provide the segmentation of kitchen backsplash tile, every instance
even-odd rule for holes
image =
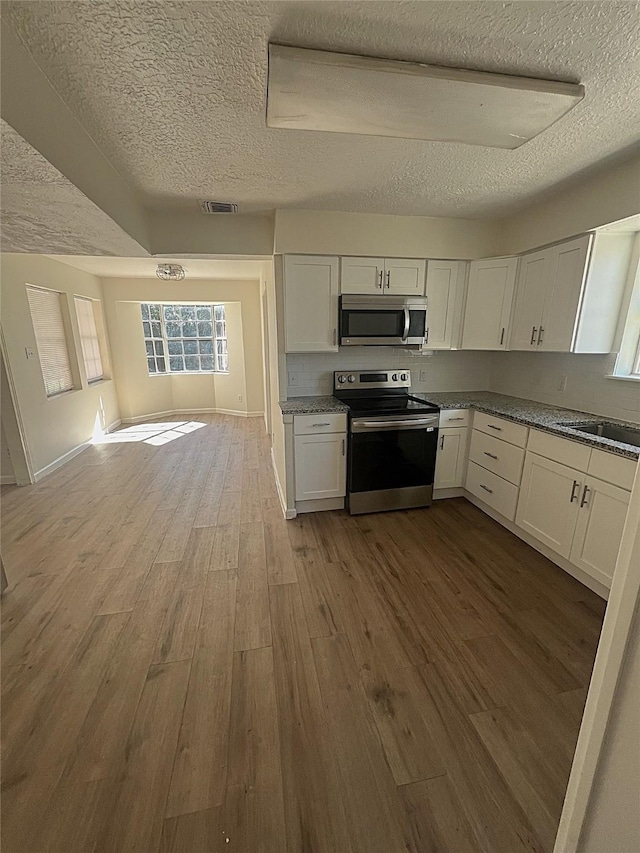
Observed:
[[[491,374],[491,353],[460,351],[439,351],[429,355],[419,354],[411,355],[411,351],[384,347],[355,347],[340,349],[338,353],[307,354],[287,354],[288,396],[297,396],[330,394],[333,389],[333,372],[339,370],[410,369],[412,374],[412,387],[417,392],[460,390],[488,390]]]

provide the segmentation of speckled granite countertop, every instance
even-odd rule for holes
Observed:
[[[538,402],[489,392],[436,392],[432,393],[414,393],[415,397],[433,402],[442,408],[468,408],[491,414],[534,428],[545,431],[637,461],[640,457],[640,448],[598,436],[580,433],[566,424],[578,422],[585,423],[615,423],[639,428],[637,424],[578,411],[561,408]],[[348,412],[348,407],[332,395],[294,397],[279,404],[284,415]]]
[[[636,460],[640,457],[640,448],[598,436],[581,433],[567,425],[574,422],[588,423],[612,423],[639,428],[637,424],[578,411],[561,408],[538,402],[489,392],[435,392],[425,394],[417,393],[413,396],[433,402],[443,408],[469,408],[504,418],[537,429],[549,432],[581,443]]]
[[[303,414],[326,413],[344,413],[348,412],[348,407],[333,396],[327,395],[325,396],[309,396],[293,397],[279,404],[283,414]]]

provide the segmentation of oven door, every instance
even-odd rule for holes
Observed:
[[[356,418],[352,420],[349,447],[348,474],[348,489],[349,509],[352,514],[429,505],[431,501],[437,449],[439,415],[419,417]]]
[[[409,301],[393,301],[383,297],[377,301],[370,300],[360,301],[353,297],[343,297],[341,302],[340,317],[340,344],[344,346],[381,345],[404,346],[421,346],[424,341],[426,329],[426,300],[413,302]]]

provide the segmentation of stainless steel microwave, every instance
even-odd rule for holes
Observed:
[[[424,344],[427,325],[427,297],[401,297],[354,295],[342,295],[340,299],[339,325],[340,329],[340,346],[399,346],[420,347]]]

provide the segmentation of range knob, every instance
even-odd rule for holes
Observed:
[[[348,377],[348,381],[349,383],[353,383],[356,381],[356,377],[354,374],[350,374]]]
[[[346,381],[346,377],[343,375],[339,375],[337,378],[337,380],[339,384],[342,384]]]
[[[398,376],[397,374],[393,374],[392,377],[392,381],[396,381],[398,380]]]
[[[400,376],[401,381],[407,381],[408,377],[409,376],[405,373],[402,373]]]

